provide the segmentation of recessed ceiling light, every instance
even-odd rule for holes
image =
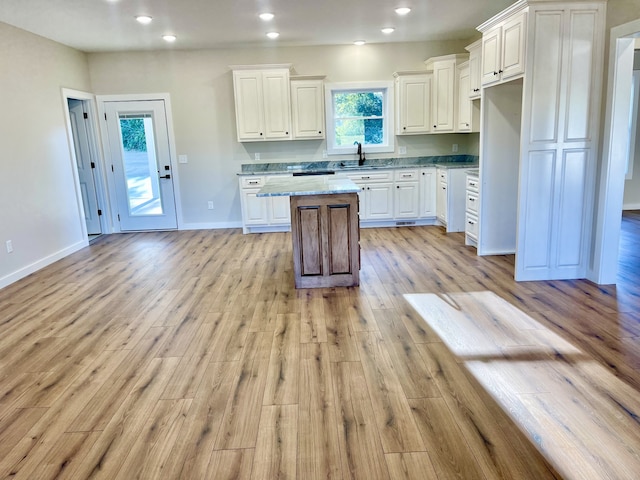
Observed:
[[[366,42],[363,40],[358,40],[354,42],[354,45],[361,46],[365,44]]]
[[[395,28],[391,27],[386,27],[381,29],[381,32],[385,34],[392,34],[390,33],[394,32]]]
[[[412,10],[408,7],[398,7],[400,8],[396,8],[395,11],[398,15],[406,15]]]
[[[138,22],[145,25],[151,23],[152,19],[152,17],[144,15],[140,15],[140,16],[135,17]]]
[[[269,32],[266,34],[269,38],[274,39],[276,39],[279,35],[279,33],[277,32]]]
[[[261,19],[264,21],[269,21],[273,19],[274,18],[274,14],[265,12],[260,14],[259,17]]]
[[[167,35],[163,35],[162,38],[167,42],[171,43],[176,41],[177,39],[178,38],[174,35],[169,34]]]

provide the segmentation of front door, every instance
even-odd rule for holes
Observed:
[[[79,181],[83,203],[86,226],[88,235],[97,235],[101,233],[101,229],[97,197],[96,184],[94,173],[96,165],[92,153],[90,146],[89,133],[87,128],[88,114],[85,105],[85,101],[74,99],[68,99],[68,106],[77,168]]]
[[[147,101],[105,101],[105,109],[108,140],[115,183],[120,231],[159,230],[177,229],[177,223],[168,129],[164,100],[151,100]]]

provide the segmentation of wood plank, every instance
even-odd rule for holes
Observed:
[[[269,363],[262,405],[291,404],[298,403],[299,389],[298,390],[300,351],[300,314],[280,314],[278,318],[277,326],[273,336],[273,342],[271,347]]]
[[[203,478],[214,478],[217,480],[232,480],[247,479],[251,476],[254,449],[237,449],[235,450],[219,450],[212,453],[208,471]]]
[[[380,333],[376,332],[368,333],[363,332],[358,334],[359,347],[364,374],[384,452],[386,453],[401,452],[424,451],[425,447],[410,410],[409,404],[396,375],[385,342]]]
[[[296,479],[296,467],[298,424],[298,405],[268,405],[262,407],[253,464],[251,478],[257,480],[288,479]]]
[[[202,382],[197,391],[183,424],[177,433],[177,437],[175,445],[164,461],[163,478],[209,478],[205,473],[211,470],[210,459],[213,463],[212,453],[216,439],[230,395],[235,384],[239,362],[232,363],[210,363]]]
[[[390,477],[398,480],[403,479],[410,480],[415,479],[434,480],[438,480],[442,478],[436,474],[430,460],[428,452],[412,452],[410,453],[399,453],[385,454],[386,461],[388,466]]]
[[[216,450],[222,450],[238,448],[254,448],[259,424],[259,416],[254,413],[259,411],[261,406],[267,377],[268,364],[273,337],[272,332],[259,332],[257,333],[249,333],[243,357],[241,361],[235,384],[230,395],[215,445]]]
[[[332,371],[334,390],[336,397],[336,412],[338,423],[338,436],[340,448],[340,458],[343,477],[358,480],[389,479],[389,476],[370,398],[367,392],[366,382],[362,368],[359,362],[341,362],[336,364]]]
[[[301,346],[300,377],[300,391],[304,393],[299,398],[298,411],[299,415],[298,434],[298,450],[297,469],[299,478],[314,480],[343,478],[341,469],[340,450],[338,436],[336,410],[336,403],[332,381],[332,370],[328,348],[326,344],[314,343]]]

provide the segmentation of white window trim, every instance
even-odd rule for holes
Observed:
[[[357,146],[335,146],[335,133],[333,99],[333,94],[335,91],[380,89],[385,91],[384,106],[384,140],[382,144],[378,145],[362,145],[366,153],[392,153],[395,151],[394,120],[394,83],[390,81],[372,81],[368,82],[352,82],[330,83],[325,85],[326,130],[327,148],[328,155],[351,155],[357,152]]]

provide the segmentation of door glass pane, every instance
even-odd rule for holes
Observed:
[[[163,209],[160,192],[153,126],[153,120],[151,116],[142,114],[136,115],[119,115],[124,168],[126,181],[129,212],[131,216],[150,215],[163,215]]]

